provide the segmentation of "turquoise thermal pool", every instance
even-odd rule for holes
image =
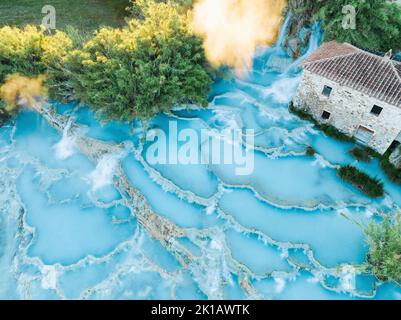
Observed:
[[[236,175],[233,166],[225,164],[155,165],[148,162],[145,155],[149,145],[142,137],[144,132],[139,123],[116,123],[101,124],[87,107],[71,104],[50,103],[43,115],[27,110],[21,112],[15,121],[0,127],[0,298],[13,299],[267,299],[401,299],[401,288],[389,283],[380,283],[372,276],[358,271],[368,249],[361,226],[376,218],[380,212],[393,213],[401,206],[401,189],[385,177],[376,161],[366,164],[359,163],[348,154],[352,144],[338,142],[325,136],[311,125],[288,112],[288,106],[300,80],[299,63],[317,47],[322,37],[318,24],[313,27],[311,40],[304,56],[293,62],[281,47],[285,33],[286,23],[277,44],[270,48],[260,48],[255,56],[253,69],[248,73],[216,81],[210,94],[210,106],[206,109],[184,110],[177,107],[172,115],[159,115],[152,120],[150,126],[168,131],[169,121],[176,121],[179,129],[207,130],[216,134],[228,128],[255,129],[255,156],[253,173],[245,176]],[[384,180],[386,196],[373,201],[340,180],[335,171],[336,166],[351,163],[368,173]],[[313,146],[317,153],[312,157],[305,156],[306,146]],[[282,62],[279,68],[272,63],[276,58]]]

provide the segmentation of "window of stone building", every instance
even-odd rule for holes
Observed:
[[[377,116],[379,116],[381,113],[383,109],[383,108],[376,105],[375,104],[371,110],[371,113]]]
[[[323,90],[322,94],[327,97],[330,97],[332,90],[332,88],[328,86],[325,85],[323,89]]]
[[[321,115],[322,119],[327,120],[330,118],[331,114],[330,112],[324,111],[323,110],[322,117]]]

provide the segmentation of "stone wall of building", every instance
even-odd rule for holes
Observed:
[[[368,145],[382,154],[385,153],[392,143],[401,132],[401,108],[386,103],[355,90],[341,85],[306,70],[304,70],[301,82],[293,101],[295,107],[305,109],[315,117],[318,121],[330,123],[343,132],[354,137],[359,127],[363,126],[374,132]],[[370,112],[375,104],[383,109],[381,113],[378,117]],[[332,87],[331,97],[327,97],[322,94],[325,85]],[[331,116],[328,120],[323,120],[322,115],[323,111],[330,112]]]

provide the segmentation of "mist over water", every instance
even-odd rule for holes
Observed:
[[[4,83],[0,88],[0,96],[2,100],[6,103],[6,109],[11,110],[15,109],[19,105],[26,105],[32,108],[36,102],[36,97],[46,96],[47,91],[43,83],[46,77],[42,76],[35,77],[31,77],[22,76],[18,74],[13,74],[7,76]]]
[[[204,47],[208,58],[211,63],[217,65],[228,65],[239,70],[245,69],[249,70],[252,66],[252,60],[255,50],[258,45],[270,45],[274,43],[279,32],[281,24],[283,20],[282,15],[286,4],[286,0],[199,0],[194,7],[194,19],[193,24],[195,32],[204,37]]]

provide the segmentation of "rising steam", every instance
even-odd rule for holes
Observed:
[[[252,65],[252,58],[256,48],[259,45],[270,45],[276,40],[282,21],[282,14],[286,4],[286,0],[200,0],[195,4],[194,11],[194,15],[193,26],[196,33],[204,37],[204,46],[208,58],[211,63],[216,66],[224,64],[235,67],[239,69],[249,69]]]
[[[36,98],[43,97],[47,95],[47,91],[43,84],[45,77],[43,76],[34,77],[32,78],[16,74],[7,76],[4,84],[0,88],[0,97],[6,104],[6,111],[12,111],[17,107],[21,105],[27,105],[25,106],[35,107],[36,102]]]

